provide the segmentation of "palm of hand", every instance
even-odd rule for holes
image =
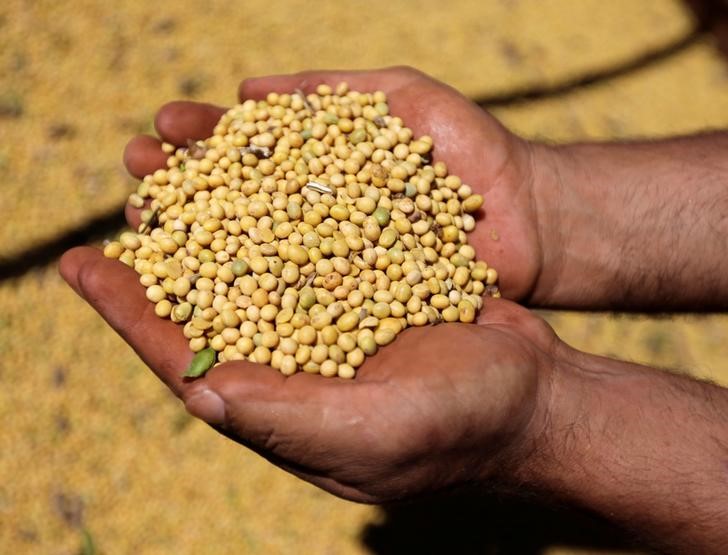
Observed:
[[[484,216],[469,237],[479,256],[499,271],[504,295],[509,298],[520,299],[528,295],[533,288],[540,269],[541,252],[536,229],[532,187],[534,180],[529,143],[512,134],[490,115],[453,89],[416,71],[393,70],[396,76],[389,80],[390,86],[386,88],[392,113],[398,115],[418,134],[429,134],[435,144],[434,157],[447,163],[449,172],[458,176],[475,190],[485,196]]]
[[[518,442],[535,409],[540,392],[538,362],[549,351],[552,337],[542,323],[523,309],[504,301],[489,301],[480,326],[448,325],[406,330],[398,340],[362,365],[354,382],[302,374],[286,378],[270,368],[240,361],[219,365],[200,380],[189,382],[180,377],[191,356],[179,327],[156,317],[133,271],[101,257],[96,250],[81,248],[66,254],[60,268],[65,278],[132,346],[169,387],[186,402],[188,409],[292,472],[339,495],[362,500],[378,500],[442,486],[461,479],[493,472],[494,460],[483,453],[483,445],[509,453]],[[495,121],[450,89],[413,71],[390,70],[371,74],[325,75],[329,83],[347,79],[354,89],[381,88],[388,91],[393,113],[399,114],[419,134],[430,134],[436,143],[436,157],[447,162],[450,169],[487,198],[486,232],[471,236],[482,257],[499,266],[512,295],[529,290],[537,243],[528,230],[528,174],[521,170],[528,155],[521,144]],[[193,106],[169,106],[156,120],[164,140],[180,143],[183,137],[205,137],[221,111],[205,106],[207,112],[196,118]],[[143,139],[127,148],[126,159],[132,173],[145,174],[163,162],[156,140]],[[288,90],[305,85],[306,77],[281,77],[243,83],[243,96],[254,97],[270,90]],[[216,392],[225,405],[209,412],[210,392]],[[491,226],[504,238],[495,244],[488,238]],[[187,111],[187,121],[174,116],[181,108]],[[483,152],[473,152],[471,145],[485,144]]]
[[[271,449],[285,461],[296,461],[296,467],[290,468],[301,476],[338,494],[352,499],[378,502],[437,489],[475,478],[485,479],[499,472],[523,446],[518,441],[535,409],[538,394],[538,357],[533,346],[522,338],[496,326],[471,326],[455,324],[406,330],[397,340],[396,347],[384,350],[361,366],[355,382],[333,384],[325,388],[301,375],[300,389],[293,378],[286,383],[294,392],[288,402],[295,404],[306,398],[305,420],[299,420],[300,410],[294,409],[288,424],[261,429],[257,443]],[[246,421],[245,408],[239,422]],[[240,371],[231,366],[229,373]],[[229,398],[240,399],[234,392]]]

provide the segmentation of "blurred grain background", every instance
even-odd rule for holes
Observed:
[[[480,0],[400,2],[373,0],[363,3],[288,0],[277,2],[111,2],[7,0],[0,4],[0,172],[4,197],[0,230],[0,478],[0,553],[84,554],[369,553],[634,553],[629,541],[587,516],[470,494],[384,510],[341,501],[293,478],[192,420],[119,338],[60,281],[55,267],[62,248],[116,234],[122,221],[118,212],[134,183],[124,172],[119,159],[125,142],[135,133],[149,131],[156,107],[173,98],[191,98],[226,104],[233,102],[238,81],[246,76],[324,67],[362,68],[411,63],[487,105],[507,126],[524,135],[552,141],[662,136],[728,126],[728,68],[722,53],[725,21],[720,2],[667,0]],[[725,316],[648,316],[551,312],[544,314],[564,340],[581,349],[688,372],[728,384]]]

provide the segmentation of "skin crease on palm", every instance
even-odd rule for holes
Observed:
[[[453,324],[405,330],[394,343],[366,361],[352,381],[299,373],[287,378],[270,367],[244,362],[229,362],[216,367],[199,380],[180,378],[192,356],[179,326],[156,317],[135,272],[117,261],[104,258],[97,249],[82,247],[69,251],[61,261],[61,274],[77,292],[88,301],[185,403],[189,411],[289,471],[337,495],[358,501],[382,502],[470,482],[504,478],[504,469],[536,446],[550,403],[550,377],[556,350],[565,348],[545,323],[525,309],[507,300],[487,299],[477,325]],[[370,72],[317,72],[245,80],[240,87],[240,98],[263,98],[269,91],[290,92],[298,87],[307,92],[320,83],[336,84],[345,80],[353,90],[387,92],[392,113],[399,116],[419,135],[431,134],[435,145],[435,159],[447,162],[449,170],[485,196],[486,213],[469,237],[479,256],[499,270],[504,296],[515,299],[525,298],[533,288],[539,272],[541,255],[535,223],[531,145],[509,133],[493,118],[452,89],[412,69],[396,68]],[[208,136],[224,109],[190,102],[173,102],[160,109],[155,124],[161,139],[177,145]],[[140,178],[166,164],[159,138],[139,136],[129,142],[123,157],[130,174]],[[139,212],[127,206],[127,217],[131,225],[139,224]]]

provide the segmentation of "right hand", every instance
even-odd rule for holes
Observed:
[[[289,377],[270,367],[245,361],[230,361],[212,368],[201,378],[192,380],[181,377],[192,356],[179,326],[156,316],[134,271],[115,260],[105,258],[97,248],[79,247],[66,253],[60,262],[63,278],[128,342],[155,373],[186,405],[187,410],[235,441],[256,451],[274,464],[338,496],[361,502],[381,502],[412,497],[454,486],[478,483],[507,486],[519,482],[538,456],[549,448],[552,388],[555,371],[567,350],[545,322],[517,304],[501,299],[487,299],[477,324],[447,324],[406,329],[393,343],[365,361],[352,381],[299,372]]]

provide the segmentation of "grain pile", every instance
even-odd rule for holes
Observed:
[[[139,232],[127,232],[105,246],[104,254],[136,269],[158,316],[182,324],[191,349],[198,353],[188,374],[199,376],[215,362],[244,359],[270,365],[287,375],[300,371],[352,379],[365,358],[391,342],[403,328],[447,322],[474,322],[485,293],[497,295],[497,271],[475,257],[475,250],[467,243],[467,232],[472,231],[484,200],[441,162],[432,162],[433,141],[428,135],[417,138],[400,118],[390,115],[385,92],[360,93],[341,83],[334,89],[322,83],[313,94],[269,94],[264,101],[248,100],[224,113],[210,138],[178,148],[166,143],[167,167],[145,177],[128,202],[143,211]]]

